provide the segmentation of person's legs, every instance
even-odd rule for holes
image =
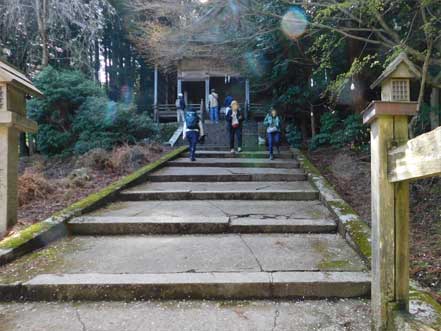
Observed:
[[[187,131],[187,136],[189,143],[190,153],[190,157],[193,162],[195,159],[196,149],[198,138],[199,135],[197,131],[189,131],[188,133]]]
[[[183,123],[185,119],[184,111],[180,109],[176,111],[178,112],[177,113],[178,123]]]
[[[274,156],[273,155],[274,139],[273,133],[268,133],[268,144],[270,157]]]
[[[234,128],[230,128],[228,129],[229,133],[230,147],[231,151],[234,151],[234,143],[235,130]]]
[[[215,107],[215,115],[214,113],[215,117],[215,122],[218,123],[219,123],[219,107]]]
[[[216,117],[215,115],[216,109],[215,107],[211,107],[210,110],[210,119],[213,123],[214,122]]]
[[[280,153],[280,148],[281,134],[280,132],[276,132],[274,135],[274,143],[277,149],[278,153]]]
[[[237,128],[236,130],[238,131],[236,131],[238,146],[238,151],[241,151],[242,149],[242,128]]]

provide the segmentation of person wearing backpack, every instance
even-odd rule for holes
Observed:
[[[215,89],[212,89],[210,94],[209,97],[210,118],[211,121],[217,123],[219,122],[219,96],[216,92]]]
[[[281,127],[282,121],[275,108],[272,108],[270,113],[268,113],[264,121],[264,125],[266,128],[267,132],[268,144],[269,148],[270,160],[274,160],[274,148],[275,146],[280,154]]]
[[[197,113],[194,109],[190,108],[185,114],[185,118],[183,130],[183,140],[187,139],[189,144],[190,154],[190,161],[196,161],[196,150],[198,141],[203,139],[204,135],[204,130],[201,119]]]
[[[227,108],[226,116],[227,126],[229,137],[231,153],[235,153],[235,138],[237,138],[237,151],[240,152],[242,151],[242,129],[244,117],[237,101],[233,100],[231,104],[231,107]]]
[[[176,101],[177,117],[177,122],[179,123],[183,123],[185,120],[185,113],[186,105],[183,94],[181,93],[179,93]]]

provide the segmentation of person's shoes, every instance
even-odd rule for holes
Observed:
[[[274,160],[274,157],[271,153],[269,159],[270,160]]]
[[[235,153],[235,150],[233,149],[232,148],[230,152],[233,154]]]
[[[197,160],[195,158],[191,158],[191,161],[194,162]]]
[[[239,147],[237,150],[238,153],[242,152],[242,148]]]

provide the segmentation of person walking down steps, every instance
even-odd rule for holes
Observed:
[[[281,127],[281,119],[277,112],[276,108],[272,108],[270,113],[266,117],[264,121],[264,125],[267,130],[267,134],[269,151],[270,157],[269,155],[270,160],[274,160],[274,147],[278,148],[277,149],[278,153],[280,153]]]
[[[190,161],[196,161],[196,153],[197,143],[204,138],[204,130],[202,122],[196,111],[191,108],[185,113],[185,118],[183,130],[183,140],[187,139],[189,144],[190,154]]]
[[[219,96],[216,92],[215,89],[212,89],[210,94],[209,97],[210,118],[211,121],[217,123],[219,122]]]
[[[235,140],[237,140],[237,151],[240,152],[242,151],[242,127],[244,118],[239,106],[238,102],[234,100],[231,104],[231,107],[228,108],[226,113],[227,129],[229,136],[231,153],[235,153]]]

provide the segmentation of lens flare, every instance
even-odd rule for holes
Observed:
[[[250,70],[252,74],[258,77],[260,77],[264,76],[267,72],[268,66],[268,62],[263,56],[255,54],[251,52],[247,52],[244,56],[245,61],[249,70]]]
[[[284,33],[288,38],[293,39],[297,39],[303,35],[306,31],[308,25],[308,21],[305,13],[302,9],[298,7],[294,7],[289,10],[283,17],[281,23],[281,28]]]

